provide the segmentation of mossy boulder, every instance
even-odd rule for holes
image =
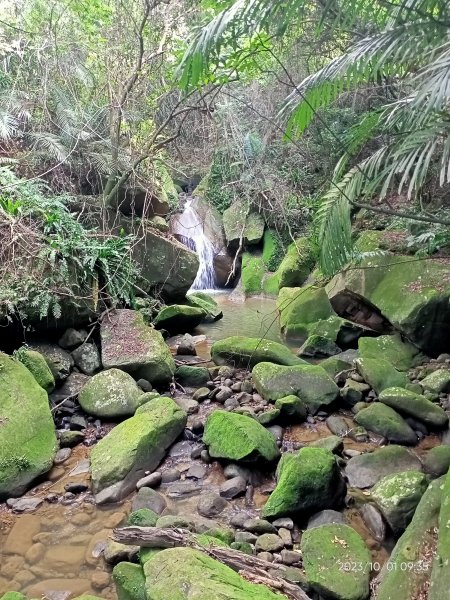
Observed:
[[[279,288],[290,287],[295,287],[303,285],[314,267],[315,259],[311,243],[307,238],[302,237],[296,239],[288,248],[286,254],[282,260],[276,272]]]
[[[112,572],[113,578],[115,584],[118,600],[147,600],[147,597],[145,587],[145,578],[143,570],[141,566],[136,564],[125,562],[119,562],[114,568]]]
[[[341,353],[341,349],[335,342],[328,338],[317,334],[311,334],[306,340],[300,348],[297,355],[301,357],[318,358],[322,358],[332,356]]]
[[[291,366],[278,365],[268,362],[260,362],[252,370],[253,382],[257,390],[266,400],[274,402],[280,398],[291,395],[299,396],[306,404],[311,412],[317,412],[321,407],[331,404],[339,395],[338,387],[323,368],[317,365],[303,364]]]
[[[343,371],[351,369],[353,365],[353,359],[347,358],[340,358],[340,355],[335,355],[319,362],[320,366],[328,373],[330,377],[334,378],[337,374]]]
[[[377,337],[361,337],[358,344],[359,352],[361,358],[377,359],[382,358],[388,362],[399,371],[406,371],[412,366],[413,360],[419,351],[416,347],[409,343],[403,341],[399,335],[384,335]]]
[[[261,460],[272,462],[279,457],[279,451],[273,435],[252,417],[220,410],[216,410],[208,416],[202,441],[208,446],[208,453],[214,458],[222,458],[235,461],[250,462]]]
[[[393,531],[397,533],[405,529],[411,520],[418,504],[421,498],[428,486],[428,477],[419,471],[406,471],[406,472],[388,475],[379,481],[373,488],[371,492],[372,496],[381,512]]]
[[[57,449],[57,441],[54,423],[49,406],[47,394],[27,368],[21,363],[0,352],[0,500],[6,498],[20,496],[34,479],[51,469]]]
[[[267,362],[289,366],[301,364],[305,364],[305,362],[293,354],[290,349],[282,344],[270,340],[259,338],[250,338],[242,336],[234,336],[214,342],[211,348],[211,356],[213,361],[218,365],[227,365],[238,367],[251,368],[261,362]]]
[[[102,322],[100,330],[102,349],[102,361],[105,369],[118,368],[131,374],[136,380],[142,378],[147,380],[154,384],[165,384],[171,381],[175,370],[175,364],[171,353],[160,332],[146,325],[141,313],[127,309],[121,309],[111,312]]]
[[[294,395],[289,395],[275,401],[275,406],[280,412],[280,419],[285,423],[291,424],[304,421],[307,416],[307,405],[302,399]]]
[[[345,524],[331,523],[312,528],[305,531],[302,536],[301,547],[304,568],[307,582],[321,597],[339,600],[366,600],[369,596],[369,583],[372,557],[363,539],[353,528]],[[351,567],[356,564],[356,568]]]
[[[266,229],[263,238],[263,259],[266,269],[271,272],[275,272],[279,266],[283,258],[283,249],[279,235],[275,230],[270,229]]]
[[[21,363],[25,365],[32,374],[38,383],[47,393],[51,393],[55,386],[55,379],[48,364],[43,355],[36,351],[24,348],[22,348],[17,352],[16,357]]]
[[[448,473],[444,479],[442,494],[442,501],[439,516],[438,524],[439,528],[436,552],[432,567],[431,580],[431,585],[429,591],[429,600],[440,600],[446,597],[450,588],[450,476]]]
[[[379,401],[394,409],[404,415],[410,416],[424,423],[430,427],[445,427],[448,423],[448,417],[444,410],[439,405],[435,404],[423,396],[402,388],[393,387],[383,390],[379,395]]]
[[[277,469],[277,486],[270,496],[262,511],[262,517],[276,519],[282,517],[304,517],[311,513],[339,505],[345,494],[346,486],[333,455],[330,451],[320,448],[306,447],[295,453],[285,453],[280,462]]]
[[[26,596],[20,592],[10,591],[1,596],[0,600],[27,600]]]
[[[445,393],[450,392],[450,369],[442,368],[431,373],[424,378],[421,382],[422,387],[426,390],[436,393]]]
[[[405,373],[398,371],[388,362],[382,358],[358,358],[355,362],[357,370],[367,383],[379,394],[385,389],[395,387],[404,388],[409,381]]]
[[[177,368],[175,372],[175,379],[180,382],[184,386],[191,387],[195,387],[199,388],[205,385],[207,381],[211,379],[208,369],[205,367],[197,367],[188,365],[184,365]]]
[[[157,553],[144,564],[144,573],[146,577],[146,587],[147,597],[153,600],[222,600],[284,600],[284,596],[273,592],[268,588],[262,585],[251,583],[227,566],[219,562],[202,552],[189,548],[172,548]]]
[[[228,245],[233,247],[238,246],[242,237],[243,245],[253,245],[259,243],[263,236],[265,225],[262,215],[250,208],[247,202],[238,200],[223,212],[223,224],[225,235]]]
[[[335,276],[327,286],[332,306],[344,308],[357,297],[370,307],[374,308],[408,339],[427,354],[435,356],[448,350],[448,340],[450,336],[450,282],[448,278],[448,261],[418,260],[414,257],[386,255],[368,258],[357,264],[351,264],[350,268]]]
[[[367,429],[384,437],[393,443],[399,443],[408,445],[412,445],[416,444],[418,440],[416,434],[401,416],[394,410],[388,406],[380,402],[375,402],[360,411],[354,417],[355,422]]]
[[[190,293],[187,297],[187,301],[189,305],[204,310],[206,314],[204,320],[208,322],[213,322],[218,320],[223,317],[223,313],[221,309],[215,300],[208,294],[204,292],[197,291]]]
[[[439,515],[444,488],[444,477],[432,482],[423,495],[417,507],[412,520],[392,551],[389,561],[384,565],[378,577],[379,583],[376,596],[377,600],[391,600],[419,598],[424,589],[429,589],[431,562],[430,550],[431,554],[436,546],[435,533],[439,523]],[[444,596],[439,595],[433,596],[433,600],[441,600],[449,590],[446,588]]]
[[[345,474],[351,487],[364,488],[371,487],[384,477],[391,474],[407,471],[420,471],[422,467],[421,462],[417,456],[412,452],[401,446],[395,445],[389,445],[371,452],[365,453],[351,458],[348,462],[345,470]]]
[[[296,288],[284,287],[280,289],[277,301],[277,306],[280,316],[280,326],[284,335],[291,338],[305,339],[309,334],[311,328],[316,322],[327,319],[334,314],[333,310],[324,287],[312,285],[308,285],[301,288]]]
[[[127,525],[131,526],[133,525],[143,527],[155,527],[160,515],[148,508],[142,508],[131,512],[127,520]]]
[[[450,467],[450,445],[442,445],[429,449],[422,458],[423,467],[424,471],[434,477],[439,477],[447,473]]]
[[[206,315],[205,310],[194,306],[180,305],[173,305],[164,307],[160,310],[154,321],[154,324],[157,329],[165,329],[171,334],[184,333],[192,330],[200,324]]]
[[[261,254],[256,254],[248,252],[244,252],[242,256],[241,281],[244,294],[249,295],[257,295],[262,293],[263,289],[263,280],[266,272],[264,262]]]
[[[84,411],[92,415],[102,418],[111,418],[113,419],[133,415],[138,407],[145,401],[145,396],[132,377],[124,371],[115,368],[95,374],[82,388],[78,396],[79,402]]]
[[[97,502],[117,501],[122,499],[133,490],[138,480],[144,476],[145,472],[154,470],[163,458],[167,449],[183,431],[187,421],[187,415],[172,399],[164,397],[158,397],[138,408],[135,415],[119,424],[106,435],[92,450],[91,459],[92,489],[97,496]]]

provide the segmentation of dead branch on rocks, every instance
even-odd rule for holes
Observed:
[[[290,600],[311,600],[309,596],[298,586],[274,575],[270,575],[268,571],[275,568],[281,572],[286,570],[286,566],[279,564],[275,565],[258,557],[220,546],[202,546],[197,543],[195,538],[189,530],[177,528],[169,529],[150,527],[144,527],[131,526],[113,530],[113,539],[117,542],[151,548],[162,548],[189,547],[206,554],[235,570],[243,577],[249,581],[265,585],[270,588],[285,595]]]

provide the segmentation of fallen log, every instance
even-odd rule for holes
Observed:
[[[286,565],[272,563],[261,559],[256,556],[250,555],[225,547],[213,545],[205,546],[198,544],[194,535],[188,530],[179,528],[169,529],[153,527],[144,527],[130,526],[113,530],[113,539],[121,543],[150,548],[160,548],[164,549],[178,547],[189,547],[207,554],[238,572],[241,576],[253,583],[263,584],[277,592],[284,594],[290,600],[312,600],[300,587],[281,578],[267,573],[275,568],[281,572],[287,569]]]

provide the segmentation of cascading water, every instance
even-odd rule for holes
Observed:
[[[214,267],[213,262],[215,253],[213,244],[204,233],[203,223],[192,205],[192,199],[187,199],[184,210],[177,220],[176,228],[176,232],[183,240],[185,244],[197,253],[199,260],[199,268],[195,279],[191,287],[192,290],[198,290],[215,289],[214,272]]]

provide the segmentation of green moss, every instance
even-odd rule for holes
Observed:
[[[146,563],[151,560],[155,557],[157,553],[163,550],[162,548],[146,548],[142,547],[139,552],[139,561],[142,567],[144,567],[145,563]]]
[[[326,359],[321,361],[320,362],[320,366],[327,372],[330,377],[334,378],[341,371],[350,369],[352,366],[351,362],[345,361],[337,357],[330,357]]]
[[[334,313],[324,288],[312,285],[308,285],[302,288],[281,288],[278,296],[277,305],[280,315],[280,324],[282,331],[286,336],[296,338],[305,338],[308,336],[311,326],[322,319],[327,319],[334,314]]]
[[[283,422],[291,424],[304,421],[307,416],[307,407],[305,402],[297,396],[293,395],[289,395],[275,401],[275,407],[280,410],[280,417]]]
[[[262,286],[264,295],[271,296],[277,297],[280,288],[279,283],[279,277],[276,273],[272,274],[268,273],[264,277]]]
[[[301,286],[305,282],[314,266],[315,260],[311,245],[308,239],[304,237],[296,239],[289,247],[286,254],[279,266],[276,272],[279,279],[279,288]]]
[[[257,244],[263,237],[265,224],[262,216],[257,212],[251,209],[248,203],[244,201],[239,200],[232,203],[223,213],[223,223],[225,234],[228,244],[237,245],[242,237],[244,244],[247,245]]]
[[[369,337],[363,337],[359,339],[358,346],[361,359],[362,358],[377,359],[381,356],[385,360],[400,371],[406,371],[411,368],[414,357],[419,353],[418,349],[410,343],[404,343],[399,335],[386,335],[373,338]]]
[[[388,522],[395,534],[405,529],[411,520],[418,504],[421,498],[428,486],[428,478],[423,473],[416,471],[406,471],[406,472],[389,475],[381,479],[373,488],[371,492],[372,496],[387,522]]]
[[[133,377],[124,371],[114,368],[99,373],[95,375],[84,385],[79,394],[79,401],[82,408],[89,414],[103,418],[115,418],[133,415],[142,402],[145,402],[145,396],[137,385]]]
[[[248,582],[232,569],[201,552],[188,548],[175,548],[161,551],[150,561],[145,564],[144,570],[146,577],[146,583],[147,597],[153,600],[187,600],[191,598],[198,600],[222,600],[226,598],[237,600],[284,600],[284,596],[275,593],[264,586]]]
[[[92,449],[91,460],[92,488],[96,494],[118,482],[126,481],[121,488],[121,496],[125,497],[133,488],[145,469],[151,471],[156,468],[163,457],[167,448],[172,444],[185,427],[187,420],[187,416],[171,398],[159,397],[145,404],[139,408],[134,416],[119,424],[113,429]]]
[[[191,306],[199,308],[205,311],[207,319],[210,321],[215,321],[223,317],[222,311],[215,300],[208,294],[204,292],[192,292],[187,297],[187,303]]]
[[[356,241],[354,245],[355,250],[360,253],[371,252],[381,249],[383,235],[384,231],[372,230],[366,230],[361,233]]]
[[[4,594],[0,599],[1,600],[27,600],[25,595],[19,592],[17,592],[11,591]]]
[[[262,517],[274,519],[287,516],[292,517],[305,516],[312,512],[332,507],[342,500],[345,490],[345,486],[333,454],[327,450],[319,448],[304,447],[298,453],[284,454],[277,468],[278,483],[274,491],[270,496],[262,511]]]
[[[168,202],[170,208],[173,209],[178,207],[178,193],[171,177],[164,163],[158,160],[154,164],[156,168],[157,172],[157,182],[159,185],[162,198],[164,201]]]
[[[419,420],[431,427],[445,427],[448,423],[448,418],[444,410],[438,405],[430,401],[423,396],[402,388],[389,388],[382,391],[379,396],[379,401],[396,410],[401,413]]]
[[[242,256],[241,282],[243,290],[246,295],[253,295],[262,293],[262,284],[265,273],[265,268],[262,256],[260,255],[255,255],[245,251]]]
[[[309,447],[322,448],[331,452],[334,454],[339,454],[343,451],[344,447],[343,439],[340,437],[335,435],[331,435],[323,438],[319,438],[319,439],[309,444]]]
[[[285,365],[290,365],[305,364],[305,361],[297,357],[284,345],[270,340],[258,338],[249,338],[241,336],[233,336],[213,343],[211,350],[211,356],[213,361],[218,365],[228,365],[236,367],[252,368],[256,364],[260,362],[268,362]]]
[[[369,430],[388,439],[391,443],[401,443],[411,445],[417,444],[417,435],[400,415],[396,411],[380,402],[374,402],[366,408],[361,410],[355,415],[354,420],[359,424]]]
[[[126,562],[121,562],[115,566],[112,573],[116,588],[118,600],[147,600],[145,588],[145,579],[142,566]]]
[[[404,388],[409,381],[405,373],[397,371],[391,364],[382,358],[373,359],[371,358],[358,358],[355,363],[358,371],[367,383],[379,394],[385,389],[395,387]]]
[[[366,600],[369,596],[369,586],[371,555],[364,541],[352,527],[342,524],[327,524],[307,530],[302,534],[301,547],[304,567],[307,581],[312,588],[321,595],[339,600]],[[357,569],[351,566],[357,564]],[[346,568],[348,564],[351,568]]]
[[[127,520],[127,525],[131,526],[150,527],[154,527],[160,516],[152,510],[147,508],[143,508],[136,511],[132,512],[129,516]]]
[[[262,361],[253,368],[252,375],[254,385],[260,394],[267,400],[274,402],[279,399],[291,395],[299,396],[306,404],[311,412],[316,412],[322,406],[331,404],[338,396],[339,390],[337,386],[322,367],[306,363],[293,366],[284,366]]]
[[[430,554],[430,549],[435,547],[435,530],[438,526],[439,513],[443,496],[444,477],[432,482],[422,497],[411,521],[405,532],[398,541],[392,552],[389,560],[384,566],[380,574],[380,583],[377,593],[377,600],[392,600],[418,598],[424,589],[428,589],[431,564],[427,561]],[[429,596],[430,600],[440,600],[446,596],[449,587],[445,587],[444,595],[438,594]]]
[[[204,367],[197,367],[186,365],[177,368],[175,374],[175,379],[185,386],[198,387],[198,388],[204,386],[211,378],[208,369]]]
[[[341,350],[330,338],[315,334],[311,334],[305,341],[299,350],[298,355],[302,356],[318,358],[339,354]]]
[[[421,382],[422,387],[426,390],[436,393],[446,393],[450,391],[450,369],[445,368],[441,368],[431,373],[424,378]]]
[[[263,261],[268,271],[275,272],[282,261],[284,252],[283,251],[283,246],[279,234],[274,230],[266,229],[264,233],[263,242]]]
[[[33,479],[49,470],[52,465],[57,448],[57,440],[52,415],[49,407],[47,394],[24,365],[0,352],[0,499],[22,494]]]
[[[41,387],[48,393],[52,392],[55,386],[55,379],[45,358],[38,352],[33,350],[29,350],[25,348],[21,348],[15,353],[15,357],[23,364],[27,367]]]
[[[423,466],[425,472],[435,477],[441,476],[447,473],[450,467],[450,445],[443,445],[432,448],[422,457]]]
[[[440,600],[446,597],[450,588],[450,474],[447,474],[445,478],[442,493],[442,502],[439,517],[439,527],[437,548],[432,570],[430,591],[428,596],[429,600]]]
[[[184,333],[193,329],[200,324],[206,315],[206,313],[203,309],[194,306],[178,305],[170,305],[172,306],[167,306],[160,310],[154,321],[155,328],[165,329],[172,334],[180,333]]]
[[[251,462],[260,459],[271,462],[278,458],[279,452],[273,435],[254,419],[247,416],[220,410],[216,410],[208,416],[203,437],[203,441],[208,447],[209,454],[215,458],[225,458],[230,460]]]

